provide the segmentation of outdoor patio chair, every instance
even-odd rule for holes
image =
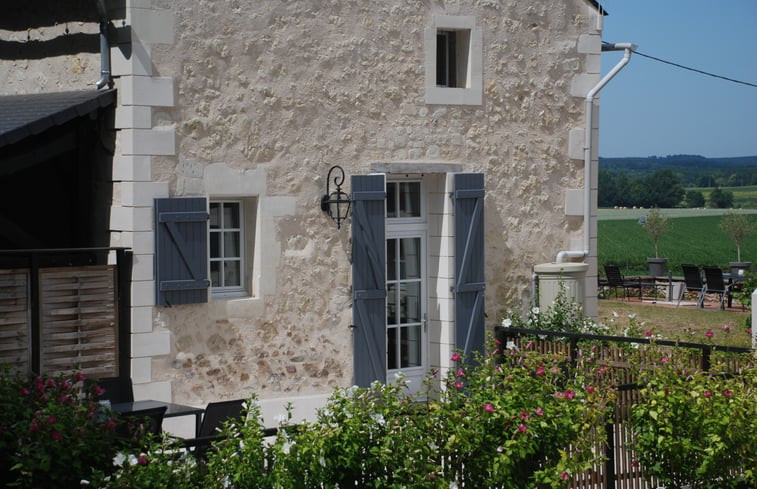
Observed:
[[[604,265],[604,268],[607,281],[607,286],[615,290],[617,296],[617,289],[623,289],[624,297],[628,299],[628,289],[639,289],[639,297],[641,300],[642,294],[642,285],[640,280],[627,280],[622,274],[619,267],[615,265]]]
[[[115,377],[117,378],[86,379],[85,384],[88,387],[94,384],[102,388],[105,392],[101,395],[95,398],[97,401],[106,400],[113,404],[134,401],[133,388],[131,378]]]
[[[720,309],[724,309],[724,302],[726,298],[730,298],[730,285],[726,284],[724,279],[723,272],[719,267],[711,266],[704,266],[703,268],[705,276],[706,286],[706,293],[718,294],[720,299],[719,303],[720,305]]]
[[[231,400],[215,402],[210,402],[206,407],[200,427],[196,438],[186,439],[181,440],[183,446],[193,452],[197,458],[204,458],[207,451],[213,442],[220,439],[220,430],[226,421],[234,420],[241,421],[244,414],[244,399]]]
[[[698,294],[697,301],[697,307],[703,307],[704,298],[707,290],[707,286],[703,281],[699,267],[691,264],[681,264],[684,277],[684,286],[681,291],[676,307],[680,306],[681,301],[687,292],[695,292]]]

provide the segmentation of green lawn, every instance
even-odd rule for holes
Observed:
[[[736,261],[736,246],[719,228],[721,215],[712,215],[711,210],[700,210],[670,209],[663,212],[671,217],[669,230],[663,235],[658,244],[661,257],[668,258],[667,269],[677,275],[681,275],[680,265],[685,262],[700,265],[715,265],[726,269],[729,261]],[[598,260],[600,268],[604,263],[613,263],[619,265],[625,274],[645,273],[648,269],[646,258],[654,256],[654,246],[652,240],[638,223],[638,216],[647,213],[643,210],[631,210],[626,215],[626,219],[618,219],[618,212],[605,212],[610,218],[603,218],[601,214],[598,224]],[[757,209],[748,216],[754,225],[754,230],[741,244],[742,260],[757,262]],[[694,217],[674,217],[683,215]]]
[[[753,185],[754,186],[730,187],[721,187],[722,190],[726,190],[732,192],[734,196],[734,207],[739,208],[750,208],[754,209],[757,208],[757,186]],[[714,188],[712,186],[707,188],[686,188],[686,191],[693,190],[701,191],[706,200],[708,200],[710,194]]]

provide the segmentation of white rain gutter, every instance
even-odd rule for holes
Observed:
[[[627,43],[604,43],[601,51],[614,51],[625,50],[624,55],[620,62],[609,72],[587,94],[585,100],[586,124],[584,142],[584,226],[584,237],[583,250],[565,250],[558,253],[556,259],[556,263],[562,263],[567,258],[584,258],[590,255],[590,222],[591,200],[591,181],[592,177],[591,166],[591,157],[594,143],[593,138],[593,113],[594,99],[599,92],[630,60],[631,55],[637,48],[637,44]]]

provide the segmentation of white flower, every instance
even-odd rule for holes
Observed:
[[[507,341],[506,345],[506,349],[511,350],[517,350],[518,348],[516,344],[512,341]]]
[[[373,415],[372,416],[373,420],[378,424],[383,426],[385,424],[385,420],[382,414],[378,413],[377,413]]]
[[[628,315],[628,318],[633,320],[634,319],[637,317],[635,313],[632,313]]]
[[[539,307],[533,307],[531,311],[533,315],[539,315],[540,311]]]
[[[131,466],[137,465],[138,461],[137,457],[133,454],[129,454],[128,457],[128,461]]]
[[[121,467],[126,459],[126,457],[123,453],[119,452],[114,456],[113,461],[113,465],[116,466]]]
[[[277,424],[281,424],[287,421],[287,415],[284,413],[280,413],[275,416],[274,419]]]
[[[289,442],[285,442],[282,446],[282,452],[287,455],[288,455],[290,451],[291,443]]]
[[[80,481],[80,485],[89,485],[90,483],[90,481],[83,479]]]
[[[612,311],[612,316],[616,318],[620,316],[619,315],[616,311]]]
[[[319,460],[319,462],[322,467],[326,467],[326,461],[324,457],[322,455]]]
[[[502,326],[507,328],[511,327],[512,323],[512,321],[510,318],[506,318],[502,320]]]
[[[450,483],[449,488],[450,489],[459,489],[457,483],[453,481],[453,482]]]

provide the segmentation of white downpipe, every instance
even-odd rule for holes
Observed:
[[[637,45],[630,43],[617,43],[613,44],[603,44],[602,51],[610,51],[625,50],[624,56],[619,63],[609,72],[587,94],[585,100],[586,122],[584,145],[584,228],[584,235],[583,250],[564,250],[557,253],[556,262],[561,264],[567,258],[584,258],[590,255],[590,223],[591,201],[591,180],[592,176],[591,165],[591,157],[594,143],[593,138],[593,111],[594,99],[601,89],[630,61],[631,53],[637,49]]]

